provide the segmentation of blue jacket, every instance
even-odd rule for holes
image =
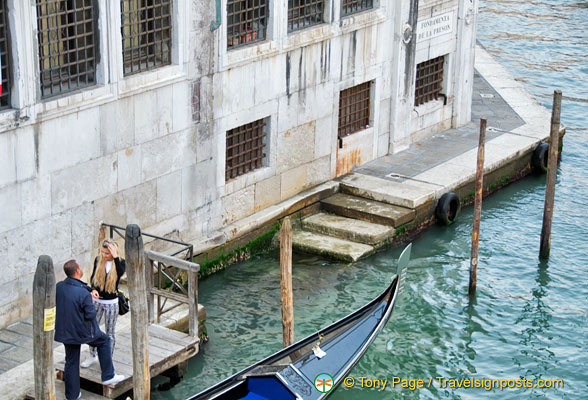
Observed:
[[[89,286],[77,279],[69,277],[56,285],[56,316],[55,341],[67,344],[84,344],[92,341],[99,333],[99,329],[96,319],[96,309],[93,303]]]

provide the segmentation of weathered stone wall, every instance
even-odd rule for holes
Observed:
[[[30,313],[32,279],[39,254],[51,254],[61,280],[61,264],[72,257],[80,260],[88,276],[96,250],[99,221],[122,226],[136,222],[145,231],[160,235],[169,235],[193,242],[215,241],[227,225],[280,202],[308,188],[334,178],[342,161],[358,165],[408,145],[415,137],[460,121],[464,108],[457,107],[458,99],[467,99],[467,85],[458,90],[459,80],[453,76],[467,70],[468,55],[463,56],[466,66],[458,70],[461,61],[454,56],[449,63],[448,89],[454,100],[414,117],[414,70],[419,59],[441,51],[452,52],[469,49],[469,41],[462,46],[458,33],[460,15],[457,10],[451,40],[416,42],[416,31],[406,35],[406,24],[417,20],[408,1],[376,2],[374,9],[341,18],[339,0],[330,3],[325,13],[326,23],[299,31],[287,33],[287,2],[271,2],[267,40],[227,51],[226,0],[221,0],[221,25],[217,30],[209,30],[217,12],[214,1],[174,0],[172,65],[128,77],[123,76],[121,51],[119,2],[98,0],[101,56],[96,87],[41,101],[37,85],[39,79],[36,40],[34,7],[10,0],[14,78],[13,110],[0,112],[0,253],[6,266],[0,280],[0,327]],[[261,118],[269,118],[265,165],[261,168],[225,183],[226,131]],[[337,136],[340,91],[365,82],[372,82],[369,127],[343,139],[342,144],[351,153],[341,158]],[[457,9],[457,0],[421,1],[418,18]]]
[[[120,20],[120,3],[100,0],[98,4],[100,55],[97,84],[84,90],[41,101],[38,89],[39,72],[36,57],[36,23],[35,9],[25,2],[9,1],[14,87],[12,94],[13,109],[0,112],[0,251],[4,266],[0,281],[0,327],[30,313],[32,283],[38,256],[46,253],[53,258],[58,280],[63,277],[62,264],[73,257],[80,261],[89,279],[100,221],[122,225],[137,223],[148,231],[161,234],[175,232],[183,237],[195,237],[210,226],[216,228],[220,222],[220,206],[212,203],[217,197],[196,189],[210,179],[202,166],[210,164],[210,150],[200,138],[210,136],[211,106],[200,94],[211,92],[213,35],[208,28],[214,14],[213,5],[189,0],[174,0],[173,8],[187,11],[173,15],[174,44],[172,50],[172,65],[129,77],[123,76],[119,25],[112,22]]]

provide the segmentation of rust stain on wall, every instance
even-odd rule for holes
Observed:
[[[361,165],[361,149],[354,149],[350,151],[342,154],[341,151],[337,157],[337,163],[336,176],[342,175],[352,170],[356,166]]]

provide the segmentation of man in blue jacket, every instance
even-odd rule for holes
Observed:
[[[55,340],[64,344],[66,357],[64,370],[65,392],[66,400],[73,400],[81,398],[79,369],[80,359],[80,349],[82,344],[88,344],[97,348],[102,373],[101,378],[104,385],[113,385],[123,380],[124,376],[115,374],[111,356],[110,337],[100,330],[96,320],[96,309],[92,301],[91,288],[81,280],[83,272],[76,260],[69,260],[64,265],[64,271],[67,278],[56,285],[56,319]]]

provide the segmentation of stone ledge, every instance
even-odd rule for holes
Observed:
[[[372,245],[378,245],[390,238],[395,233],[392,227],[333,214],[319,213],[308,217],[302,221],[302,228],[311,232],[332,236],[356,242]]]
[[[372,253],[374,248],[368,245],[332,237],[299,230],[293,231],[292,244],[293,248],[298,251],[322,255],[334,259],[349,262],[353,262]]]

